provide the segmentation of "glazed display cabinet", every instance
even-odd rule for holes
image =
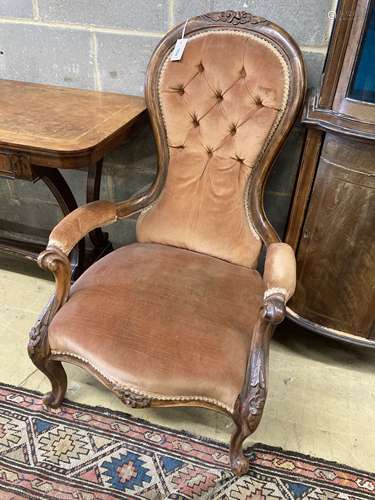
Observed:
[[[298,281],[296,293],[289,304],[288,314],[292,320],[313,331],[348,342],[375,347],[375,0],[341,0],[338,5],[335,21],[320,88],[311,91],[307,99],[302,119],[308,130],[288,226],[286,241],[294,247],[297,257]]]

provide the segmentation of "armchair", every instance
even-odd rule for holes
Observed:
[[[43,400],[47,407],[58,408],[64,397],[68,382],[61,362],[70,362],[85,368],[127,404],[135,407],[158,406],[200,406],[226,413],[234,419],[235,428],[230,445],[230,465],[236,474],[244,474],[250,466],[242,450],[243,441],[258,427],[266,398],[269,343],[274,327],[284,319],[286,303],[295,290],[296,264],[292,248],[280,242],[263,211],[263,192],[268,173],[299,112],[305,89],[304,67],[299,49],[286,32],[271,22],[244,12],[228,11],[208,14],[188,20],[185,26],[187,44],[181,61],[170,61],[170,55],[185,25],[181,25],[170,31],[158,45],[149,63],[145,93],[158,151],[158,173],[151,188],[144,194],[121,203],[98,201],[79,208],[63,219],[52,232],[47,248],[39,257],[39,265],[54,273],[57,291],[30,333],[29,354],[33,362],[50,380],[53,389]],[[114,251],[91,266],[71,287],[69,253],[89,231],[139,212],[136,242]],[[263,242],[268,247],[263,278],[255,269]]]

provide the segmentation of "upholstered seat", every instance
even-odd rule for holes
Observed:
[[[265,19],[243,12],[226,11],[208,14],[191,19],[172,30],[160,42],[149,63],[146,82],[146,100],[156,142],[158,169],[153,183],[148,189],[123,202],[99,201],[79,208],[63,219],[51,233],[47,249],[37,258],[40,266],[53,272],[56,280],[56,294],[30,333],[29,354],[34,363],[50,380],[53,389],[43,400],[47,407],[57,408],[63,402],[68,381],[62,362],[75,363],[93,374],[125,403],[134,407],[159,406],[201,406],[231,414],[236,426],[230,442],[231,467],[237,475],[248,471],[249,463],[242,449],[242,442],[258,427],[266,399],[269,344],[274,327],[285,318],[287,300],[293,295],[296,281],[296,264],[293,248],[279,241],[263,210],[263,194],[268,173],[300,110],[305,88],[302,56],[297,46],[285,31]],[[70,290],[70,253],[80,240],[94,229],[137,213],[137,242],[115,251],[89,268]],[[177,40],[184,35],[187,41],[181,60],[175,61],[171,56]],[[256,270],[263,243],[267,247],[263,277]]]
[[[102,259],[88,270],[72,288],[71,295],[65,307],[58,312],[49,328],[50,348],[55,353],[68,353],[80,357],[106,377],[122,386],[170,399],[187,399],[192,395],[204,400],[213,400],[231,412],[243,382],[253,329],[262,301],[264,288],[263,281],[258,272],[198,253],[158,244],[134,244],[122,248]],[[209,354],[203,359],[202,352]]]

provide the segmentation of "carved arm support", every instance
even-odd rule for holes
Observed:
[[[264,280],[266,287],[263,304],[254,328],[245,377],[241,392],[236,402],[233,416],[239,429],[247,435],[253,433],[260,421],[267,394],[267,381],[269,346],[274,327],[285,318],[286,310],[285,305],[287,301],[294,293],[296,282],[296,263],[293,250],[289,245],[282,243],[274,243],[269,246],[266,257],[264,275]]]

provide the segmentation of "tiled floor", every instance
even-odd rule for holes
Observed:
[[[255,441],[343,463],[375,473],[375,350],[356,348],[332,341],[297,328],[290,324],[284,324],[276,333],[272,343],[270,362],[269,394],[262,421],[258,429],[249,442]],[[1,339],[0,360],[0,381],[41,391],[48,391],[48,383],[44,376],[36,370],[28,358],[26,347],[29,330],[54,289],[53,284],[33,263],[26,263],[0,256],[0,321]],[[225,417],[210,411],[193,409],[168,409],[128,410],[92,377],[77,368],[67,366],[69,382],[68,398],[74,401],[128,411],[153,422],[226,441],[231,431],[231,421]]]

